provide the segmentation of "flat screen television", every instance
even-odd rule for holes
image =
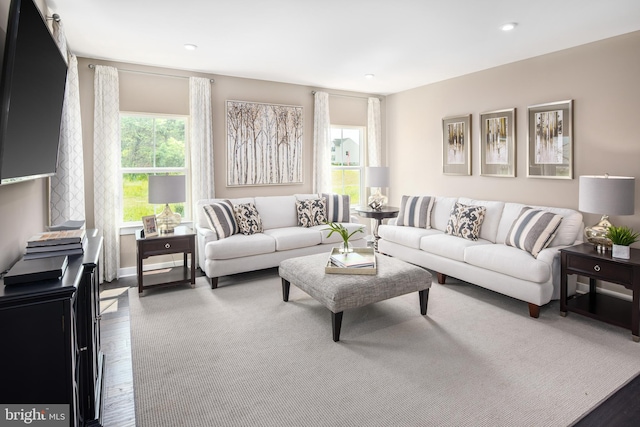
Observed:
[[[45,20],[32,0],[12,0],[9,10],[0,81],[0,184],[5,184],[55,175],[57,166],[61,119],[67,71],[67,65],[48,28]]]

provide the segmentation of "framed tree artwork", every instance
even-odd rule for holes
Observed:
[[[226,106],[227,148],[227,186],[246,186],[302,184],[303,180],[302,164],[303,138],[303,107],[228,100]]]
[[[480,164],[481,169],[480,173],[484,176],[507,177],[516,177],[516,135],[515,108],[482,113],[480,116],[480,155],[481,159]]]
[[[528,107],[528,177],[560,179],[573,179],[572,156],[573,148],[572,115],[572,100],[566,100],[557,102],[536,105]]]
[[[471,114],[467,115],[452,117],[447,117],[442,120],[443,144],[443,173],[451,175],[471,175],[471,131],[470,127],[471,121]]]

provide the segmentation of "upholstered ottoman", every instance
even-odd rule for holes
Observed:
[[[421,315],[425,315],[427,311],[428,294],[432,280],[431,274],[427,270],[394,258],[376,253],[377,271],[376,275],[327,274],[324,270],[330,254],[326,253],[287,259],[281,262],[279,268],[279,274],[282,280],[283,301],[288,301],[290,284],[292,283],[322,304],[331,311],[333,334],[333,341],[339,341],[343,310],[356,308],[416,291],[419,293]]]

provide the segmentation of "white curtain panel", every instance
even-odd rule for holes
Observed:
[[[120,258],[119,229],[120,200],[119,191],[120,180],[119,173],[120,144],[119,89],[118,70],[113,67],[96,65],[94,77],[94,214],[95,227],[102,232],[104,237],[102,273],[104,280],[109,282],[117,278]]]
[[[314,158],[315,158],[313,170],[313,193],[331,193],[331,126],[329,110],[329,96],[327,92],[315,92],[314,105]]]
[[[367,132],[368,142],[367,146],[368,150],[368,166],[382,166],[381,120],[380,117],[380,102],[379,98],[371,97],[368,100],[368,111]]]
[[[85,214],[83,145],[80,106],[78,67],[76,56],[67,51],[66,37],[61,22],[53,22],[55,40],[68,64],[67,78],[65,90],[60,131],[60,141],[57,174],[50,179],[50,224],[55,225],[68,220],[85,220]]]
[[[211,83],[209,79],[196,77],[190,77],[190,114],[191,118],[190,133],[191,187],[191,201],[193,208],[192,212],[195,220],[195,209],[197,201],[201,199],[215,198],[214,177],[214,164],[212,118],[211,97]]]

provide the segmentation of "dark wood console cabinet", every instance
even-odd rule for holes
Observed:
[[[100,349],[99,260],[102,249],[102,238],[96,230],[87,230],[87,238],[84,244],[84,255],[70,256],[68,268],[61,279],[6,286],[0,280],[0,340],[2,347],[0,354],[0,402],[4,404],[69,404],[69,426],[101,426],[104,356]]]

